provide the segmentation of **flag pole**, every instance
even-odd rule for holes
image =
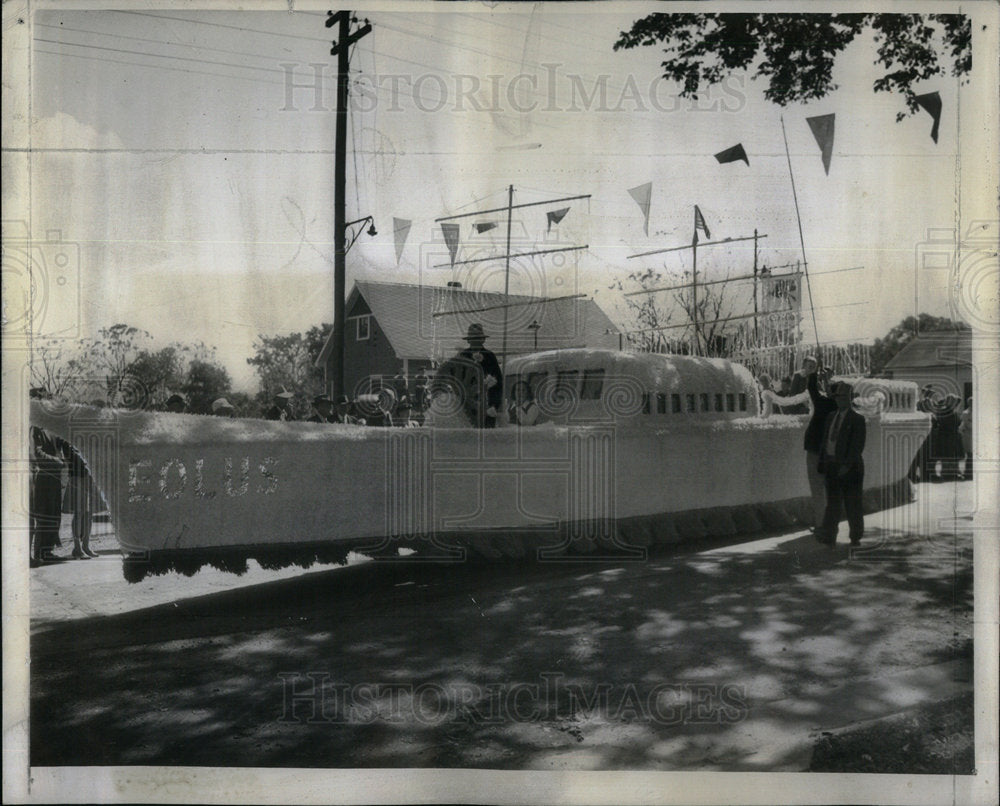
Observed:
[[[793,196],[797,219],[798,229],[803,260],[803,270],[805,277],[809,303],[814,329],[815,342],[818,350],[819,342],[818,333],[808,274],[808,262],[806,257],[801,220],[788,144],[783,115],[780,118]]]
[[[695,206],[694,219],[694,227],[692,243],[692,293],[693,297],[692,312],[692,317],[694,333],[694,339],[695,355],[700,355],[700,341],[698,328],[697,307],[697,250],[698,238],[697,233],[698,229],[697,210],[697,206]]]

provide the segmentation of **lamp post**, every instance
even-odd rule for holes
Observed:
[[[537,352],[538,346],[538,331],[541,326],[537,321],[538,320],[534,320],[526,327],[533,331],[534,351]]]
[[[378,234],[374,224],[373,216],[369,215],[357,220],[345,223],[345,253],[349,250],[360,236],[361,231],[360,229],[354,232],[348,243],[346,233],[346,228],[358,224],[363,224],[367,221],[370,225],[366,233],[372,238]]]

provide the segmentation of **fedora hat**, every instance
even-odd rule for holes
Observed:
[[[463,338],[467,341],[472,341],[485,340],[487,337],[481,324],[477,323],[474,323],[469,325],[466,336]]]

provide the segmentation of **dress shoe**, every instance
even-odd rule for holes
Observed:
[[[91,558],[96,558],[99,556],[97,552],[94,551],[88,547],[85,547],[83,550],[86,555]]]

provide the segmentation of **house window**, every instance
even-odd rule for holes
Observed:
[[[370,315],[356,317],[356,340],[359,341],[368,340],[370,337]]]
[[[710,410],[709,399],[709,393],[700,393],[700,408],[701,412],[707,412]]]
[[[657,414],[667,414],[667,401],[666,394],[662,393],[657,393]]]
[[[680,395],[675,393],[671,395],[671,403],[672,413],[680,413],[682,409],[681,408],[681,399]]]
[[[739,411],[743,412],[747,411],[747,395],[744,393],[739,393]]]
[[[716,412],[723,412],[723,396],[721,393],[717,393],[714,395],[715,409]]]
[[[690,413],[696,412],[696,400],[694,394],[686,394],[687,411]]]
[[[605,373],[604,368],[598,369],[585,369],[584,372],[581,394],[581,399],[590,399],[595,400],[600,399],[603,386],[603,381]]]
[[[642,414],[650,414],[651,410],[650,401],[650,393],[646,392],[642,394]]]
[[[735,395],[732,393],[726,393],[726,407],[727,411],[731,412],[735,412]]]

